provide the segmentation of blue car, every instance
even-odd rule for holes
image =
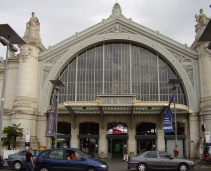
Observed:
[[[54,149],[49,149],[41,151],[39,154],[36,158],[35,166],[34,170],[37,171],[64,171],[62,170],[71,171],[75,170],[80,171],[108,171],[108,168],[107,163],[101,160],[93,158],[93,157],[87,154],[86,154],[78,149],[72,148],[52,148]],[[74,156],[73,158],[71,157]]]

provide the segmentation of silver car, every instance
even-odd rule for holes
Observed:
[[[194,162],[190,160],[186,159],[179,158],[175,158],[170,154],[166,152],[162,151],[146,151],[142,153],[132,157],[132,156],[128,158],[128,169],[134,168],[140,171],[145,171],[149,169],[153,169],[157,170],[162,169],[169,170],[173,170],[186,171],[189,169],[193,169],[194,167]]]
[[[14,154],[10,154],[8,157],[8,158],[7,162],[9,166],[13,167],[15,170],[19,170],[25,168],[25,164],[26,158],[25,156],[27,152],[27,150],[22,150]],[[37,155],[38,155],[41,150],[37,149],[36,150],[32,150],[32,153],[34,161],[35,161]]]

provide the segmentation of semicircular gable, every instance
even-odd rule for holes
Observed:
[[[184,84],[185,90],[187,94],[189,102],[188,104],[189,108],[194,108],[194,99],[196,99],[191,92],[193,92],[194,91],[192,82],[191,81],[188,75],[180,61],[176,58],[175,57],[170,51],[160,44],[147,38],[140,35],[126,34],[108,34],[104,35],[99,35],[88,38],[74,45],[66,52],[61,56],[52,68],[46,78],[46,80],[52,80],[56,79],[61,71],[62,71],[69,61],[73,60],[73,59],[76,55],[80,53],[86,48],[93,46],[93,45],[105,42],[121,41],[130,42],[135,42],[152,50],[156,52],[166,59],[182,79]],[[52,91],[52,87],[51,83],[48,82],[50,81],[45,81],[43,85],[43,88],[41,92],[42,94],[42,100],[41,104],[44,106],[48,106],[50,98],[50,95]]]

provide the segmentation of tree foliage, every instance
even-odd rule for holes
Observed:
[[[17,148],[16,147],[16,138],[18,137],[22,138],[23,134],[23,128],[20,128],[20,124],[21,126],[20,122],[18,125],[14,124],[11,126],[4,127],[3,132],[2,130],[3,137],[1,138],[2,146],[7,146],[8,150],[11,150],[11,144],[13,144],[13,149]]]

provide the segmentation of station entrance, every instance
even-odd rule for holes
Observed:
[[[127,145],[128,136],[127,133],[127,125],[123,123],[109,123],[107,126],[107,135],[106,137],[108,141],[108,157],[111,158],[122,158],[123,156],[123,146],[126,145]]]

